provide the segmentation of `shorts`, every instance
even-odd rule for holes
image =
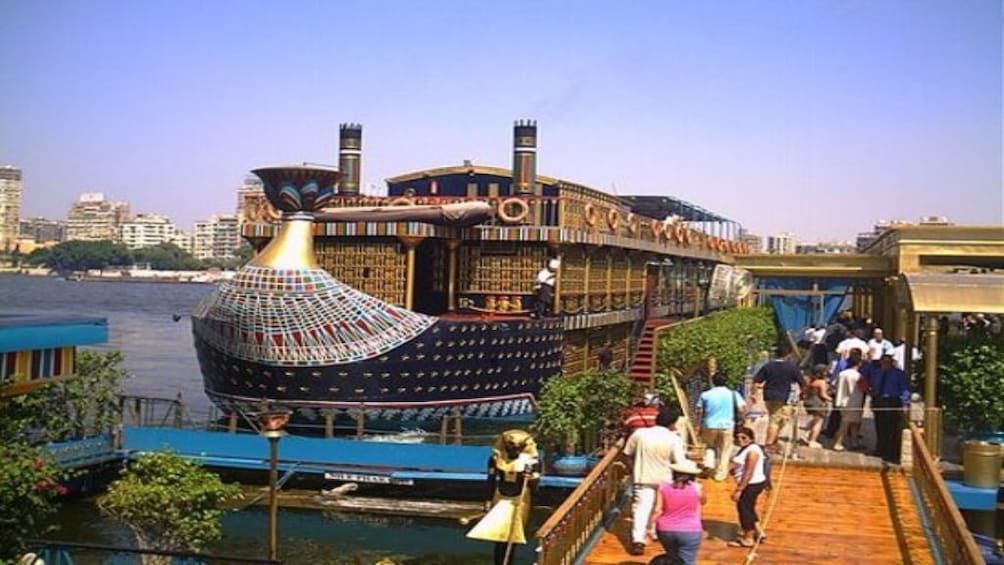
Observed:
[[[772,401],[765,401],[768,410],[770,426],[783,427],[791,417],[791,408],[786,402]]]

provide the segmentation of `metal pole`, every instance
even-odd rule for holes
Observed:
[[[269,492],[269,558],[274,561],[278,559],[278,518],[277,514],[278,510],[277,492],[278,472],[278,445],[279,437],[269,437],[270,453]]]
[[[938,353],[938,317],[930,314],[926,319],[926,349],[924,353],[925,367],[925,421],[924,428],[925,441],[936,461],[940,458],[940,448],[939,444],[940,430],[940,423],[936,406],[936,397]]]

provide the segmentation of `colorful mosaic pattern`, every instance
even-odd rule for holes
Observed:
[[[223,283],[197,307],[193,315],[193,331],[195,338],[235,358],[267,365],[302,367],[312,367],[353,363],[379,356],[413,339],[433,325],[437,319],[388,304],[339,282],[322,269],[277,269],[248,265],[241,269],[233,280]]]

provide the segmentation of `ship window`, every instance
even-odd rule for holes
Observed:
[[[498,183],[488,183],[488,196],[494,198],[499,196],[499,187]]]
[[[478,196],[478,183],[467,183],[467,197],[473,198]]]

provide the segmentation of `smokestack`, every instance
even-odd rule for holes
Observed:
[[[512,193],[520,195],[530,195],[534,193],[536,182],[536,162],[537,128],[535,120],[517,120],[514,125],[513,170]]]
[[[362,128],[361,124],[343,123],[340,127],[339,154],[339,169],[342,175],[337,188],[339,196],[353,196],[358,195],[360,190],[361,154],[361,146]]]

